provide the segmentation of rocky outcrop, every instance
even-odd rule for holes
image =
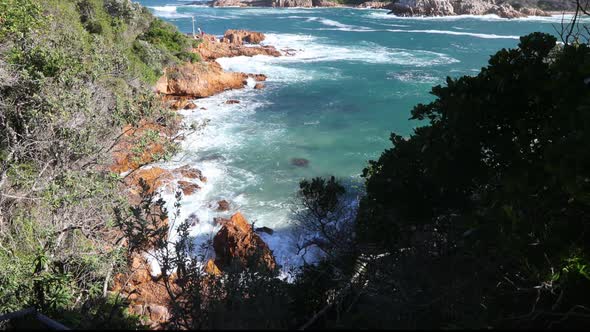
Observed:
[[[203,60],[211,61],[223,57],[266,55],[276,57],[283,55],[272,46],[253,46],[244,44],[258,44],[266,38],[262,33],[242,30],[228,30],[221,39],[216,39],[215,36],[205,34],[202,38],[203,41],[192,51],[198,53]]]
[[[291,164],[295,166],[302,167],[307,167],[309,164],[309,160],[308,160],[304,158],[292,158],[291,160]]]
[[[391,2],[377,1],[368,1],[360,4],[355,7],[360,8],[364,8],[383,9],[392,9],[393,5],[393,3]]]
[[[313,0],[272,0],[272,7],[313,7]]]
[[[312,3],[313,7],[344,7],[344,5],[333,1],[327,0],[312,0]]]
[[[224,200],[221,200],[217,202],[217,211],[229,211],[230,209],[230,204],[228,201]]]
[[[527,16],[551,16],[551,14],[544,11],[540,9],[536,8],[523,8],[519,11],[523,14]]]
[[[450,1],[451,0],[400,0],[392,6],[390,14],[394,14],[398,16],[442,16],[455,15],[454,9]]]
[[[130,301],[128,309],[131,314],[143,316],[142,321],[152,329],[156,329],[163,328],[170,317],[168,308],[169,302],[168,292],[166,286],[163,281],[152,277],[149,265],[145,258],[139,256],[135,256],[131,258],[130,270],[128,274],[117,274],[114,278],[114,284],[110,291],[114,294],[120,293]],[[176,284],[173,281],[170,285],[173,292],[177,290]],[[174,280],[174,275],[169,279]]]
[[[341,7],[345,6],[334,1],[326,0],[215,0],[209,3],[214,7],[286,7],[304,7],[308,8],[313,7]]]
[[[122,173],[137,169],[156,160],[166,152],[166,145],[172,142],[171,138],[177,131],[180,124],[180,118],[176,118],[171,125],[167,126],[143,119],[136,125],[127,125],[123,128],[121,136],[117,143],[113,148],[113,160],[109,168],[110,171],[117,173]],[[146,141],[145,136],[154,132],[158,132],[158,139],[151,139]],[[141,149],[137,147],[141,145]]]
[[[220,65],[215,62],[207,63],[187,63],[183,65],[166,69],[165,73],[158,81],[155,89],[157,93],[179,96],[186,96],[192,98],[201,98],[208,97],[226,90],[243,88],[246,84],[247,75],[243,73],[227,72],[223,71]]]
[[[398,0],[389,7],[391,10],[390,14],[401,16],[441,16],[464,15],[481,15],[494,14],[504,18],[516,18],[534,15],[546,16],[548,14],[539,9],[523,8],[517,10],[509,4],[500,2],[493,0]]]
[[[234,30],[230,29],[225,32],[224,36],[221,41],[224,42],[238,45],[242,45],[245,43],[254,44],[258,44],[264,40],[265,36],[263,33],[244,30]]]
[[[214,263],[215,267],[221,271],[231,267],[238,267],[242,268],[253,267],[258,268],[262,267],[271,270],[275,270],[277,266],[273,255],[267,244],[254,232],[253,228],[240,213],[236,213],[229,219],[220,219],[219,223],[223,225],[213,239],[213,246],[215,253],[215,258]]]
[[[174,185],[175,179],[180,190],[186,195],[190,195],[201,189],[198,184],[187,180],[193,180],[197,179],[205,183],[207,180],[198,169],[186,165],[182,167],[170,170],[159,167],[143,168],[130,173],[125,179],[125,183],[128,189],[128,198],[131,203],[137,204],[140,199],[140,195],[142,191],[141,180],[148,186],[147,194],[150,194],[160,189],[174,191],[178,188]]]

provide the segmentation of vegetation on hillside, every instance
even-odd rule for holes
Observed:
[[[124,314],[122,305],[106,295],[107,286],[113,274],[127,266],[121,233],[114,223],[114,207],[126,207],[127,202],[121,190],[119,175],[107,171],[112,159],[112,149],[120,137],[122,127],[126,125],[136,126],[140,120],[156,122],[163,126],[171,125],[174,119],[151,92],[150,86],[162,73],[162,67],[191,58],[184,54],[191,45],[191,39],[185,37],[172,27],[153,17],[148,10],[127,0],[0,0],[0,314],[32,306],[71,327],[119,327],[137,324],[137,320]]]

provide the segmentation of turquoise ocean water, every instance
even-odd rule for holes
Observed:
[[[302,260],[296,249],[296,243],[302,241],[302,237],[289,221],[295,193],[300,179],[318,176],[336,175],[349,183],[361,183],[360,175],[368,160],[377,158],[384,149],[390,147],[389,136],[392,131],[407,137],[420,123],[408,120],[413,104],[431,102],[430,88],[445,81],[446,76],[474,75],[486,64],[489,57],[501,48],[516,47],[519,36],[535,31],[554,33],[562,17],[532,18],[511,21],[494,17],[399,18],[387,15],[387,11],[333,8],[308,9],[300,8],[279,9],[267,8],[210,8],[173,0],[144,0],[139,2],[151,9],[154,14],[171,22],[183,32],[192,32],[191,16],[195,17],[197,26],[207,33],[221,35],[228,29],[245,29],[263,32],[268,36],[265,42],[280,49],[295,49],[295,55],[276,58],[263,56],[222,59],[217,60],[226,70],[267,74],[266,89],[254,90],[251,85],[243,90],[230,91],[210,98],[197,100],[195,104],[207,110],[182,111],[188,123],[208,123],[203,131],[188,136],[182,144],[183,151],[164,167],[190,164],[202,170],[209,179],[198,194],[183,198],[179,221],[189,217],[198,222],[191,232],[200,244],[211,238],[219,227],[213,224],[213,218],[239,211],[257,227],[267,226],[276,230],[273,235],[262,234],[283,266],[298,265]],[[215,212],[215,201],[225,199],[232,203],[232,212]],[[292,166],[291,158],[304,158],[310,161],[307,167]],[[240,104],[225,105],[227,99],[240,99]],[[164,193],[171,209],[173,195]],[[313,259],[313,253],[309,253],[306,259]]]

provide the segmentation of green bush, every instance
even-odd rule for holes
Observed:
[[[471,300],[484,302],[489,325],[516,326],[509,316],[525,315],[519,323],[529,327],[546,327],[552,322],[551,315],[559,315],[579,305],[589,306],[588,299],[565,290],[572,289],[571,279],[581,289],[588,289],[590,282],[584,275],[588,261],[590,238],[587,231],[590,213],[590,153],[581,147],[590,144],[590,136],[585,125],[590,121],[590,94],[585,80],[590,74],[590,48],[586,44],[556,48],[556,39],[548,34],[535,33],[521,38],[519,49],[501,50],[489,59],[489,65],[475,77],[447,78],[446,86],[435,86],[431,92],[438,98],[429,104],[419,104],[412,111],[412,119],[429,121],[408,138],[392,134],[393,148],[386,150],[377,161],[371,161],[365,171],[367,196],[363,198],[357,222],[357,233],[363,242],[377,243],[391,250],[408,247],[419,252],[426,250],[438,253],[437,259],[424,251],[424,256],[457,269],[466,269],[465,275],[478,271],[481,281],[465,281],[464,291],[482,293]],[[409,274],[426,274],[439,279],[439,289],[429,295],[434,298],[450,291],[442,282],[445,273],[422,266],[423,271],[407,269]],[[437,248],[420,249],[415,238],[428,236],[445,240]],[[535,299],[532,293],[519,293],[517,289],[533,289],[540,286],[535,313],[527,316]],[[567,271],[582,277],[553,278],[558,266],[567,266]],[[579,326],[580,320],[563,318],[559,326]],[[578,253],[573,266],[571,251],[575,248]],[[451,301],[466,301],[461,299],[443,295]],[[464,278],[457,271],[455,283]],[[515,284],[502,286],[506,278]],[[445,248],[455,248],[451,254]]]

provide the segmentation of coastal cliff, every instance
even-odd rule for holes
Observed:
[[[484,15],[493,14],[505,18],[515,18],[524,17],[532,15],[537,16],[549,16],[547,12],[537,8],[522,7],[518,10],[514,8],[511,4],[505,1],[483,0],[399,0],[393,3],[390,14],[401,16],[441,16],[464,15]]]
[[[320,7],[346,7],[388,9],[390,14],[401,16],[442,16],[465,15],[497,15],[504,18],[517,18],[531,16],[550,16],[549,11],[570,11],[575,9],[574,3],[563,0],[554,1],[520,0],[404,0],[382,1],[349,1],[339,2],[328,0],[215,0],[208,3],[213,7],[301,7],[305,8]]]

